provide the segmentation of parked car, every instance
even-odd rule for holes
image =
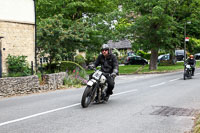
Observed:
[[[129,56],[136,56],[136,54],[132,51],[131,51],[126,54]]]
[[[166,61],[170,59],[170,54],[164,54],[159,56],[158,57],[158,61],[157,59],[158,64],[161,62]]]
[[[134,55],[132,56],[128,56],[125,61],[125,65],[144,65],[148,64],[148,61],[140,56]]]
[[[184,60],[184,50],[175,50],[175,54],[177,61],[181,61]]]
[[[200,53],[196,53],[194,56],[194,57],[196,60],[200,60]]]

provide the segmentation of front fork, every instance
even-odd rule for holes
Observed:
[[[92,101],[94,101],[95,98],[98,90],[97,90],[99,87],[98,83],[95,83],[93,86],[92,92],[91,93],[93,94],[90,94],[94,97],[92,97]]]

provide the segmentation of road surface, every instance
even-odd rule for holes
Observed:
[[[191,130],[194,123],[193,121],[195,114],[199,112],[200,106],[200,89],[199,85],[200,81],[200,71],[198,68],[193,79],[183,80],[183,71],[163,74],[152,74],[130,75],[124,75],[116,77],[116,85],[114,90],[114,94],[110,97],[109,103],[97,104],[92,104],[87,108],[82,108],[80,104],[82,93],[83,95],[84,88],[60,90],[37,94],[7,98],[0,98],[0,133],[183,133]]]

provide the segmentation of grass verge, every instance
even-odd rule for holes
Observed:
[[[157,70],[149,70],[149,65],[144,65],[146,66],[140,65],[131,65],[119,66],[119,72],[120,76],[122,74],[136,74],[151,73],[160,73],[171,72],[179,70],[183,70],[184,68],[184,63],[182,62],[178,62],[174,65],[159,65],[157,68]],[[88,74],[90,74],[95,71],[92,70],[87,70],[86,73]],[[200,67],[200,61],[197,61],[196,66],[196,68]]]
[[[195,123],[193,129],[190,133],[200,133],[200,113],[195,119]]]

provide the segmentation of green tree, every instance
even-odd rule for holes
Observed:
[[[117,0],[109,0],[111,1],[103,0],[45,0],[37,0],[38,36],[38,44],[40,48],[40,52],[43,57],[45,55],[50,57],[50,62],[54,61],[65,60],[69,60],[69,57],[72,57],[75,49],[83,50],[84,49],[90,50],[96,52],[102,43],[103,43],[110,39],[111,34],[111,30],[109,29],[110,25],[105,24],[103,19],[106,19],[106,13],[118,8]]]
[[[65,19],[75,20],[83,17],[83,14],[86,14],[92,16],[92,15],[101,13],[110,12],[117,8],[118,6],[118,2],[119,0],[78,0],[37,0],[37,17],[38,19],[43,18],[53,17],[54,15],[61,14],[63,15]]]
[[[87,25],[86,24],[78,20],[73,23],[72,24],[69,20],[65,20],[62,16],[63,15],[57,15],[50,18],[44,19],[41,21],[38,27],[38,44],[40,56],[46,56],[50,59],[50,64],[53,62],[57,62],[63,60],[73,60],[69,58],[71,53],[72,55],[73,53],[74,51],[75,53],[75,49],[79,49],[84,46],[82,45],[85,43],[89,41],[87,31],[89,29]],[[69,23],[69,28],[64,28],[65,23]]]
[[[174,51],[174,49],[183,45],[184,33],[184,24],[188,18],[197,13],[195,11],[196,7],[200,6],[198,0],[190,0],[186,1],[180,0],[155,0],[151,1],[147,0],[136,0],[132,1],[126,0],[122,2],[126,14],[134,14],[128,19],[133,21],[131,28],[129,28],[129,34],[131,35],[134,42],[133,45],[137,45],[139,44],[142,49],[147,50],[151,50],[151,56],[149,70],[153,70],[157,69],[157,63],[158,51],[161,50],[169,51]]]

